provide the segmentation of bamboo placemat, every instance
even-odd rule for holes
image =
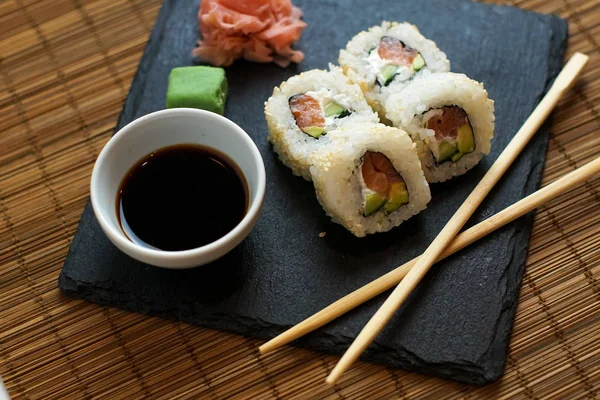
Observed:
[[[89,179],[95,159],[111,134],[162,0],[4,0],[0,1],[0,287],[0,374],[14,399],[121,398],[322,398],[343,399],[366,398],[530,398],[598,398],[600,387],[600,178],[541,208],[537,214],[504,378],[492,385],[478,388],[366,363],[356,366],[334,389],[323,382],[338,358],[291,347],[259,359],[256,349],[260,341],[91,304],[62,296],[57,287],[57,278],[89,193]],[[524,0],[509,3],[526,9],[557,14],[569,21],[569,55],[578,50],[592,56],[582,78],[556,110],[542,185],[595,158],[600,151],[600,2],[596,0]]]

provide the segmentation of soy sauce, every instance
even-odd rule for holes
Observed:
[[[117,213],[122,230],[132,241],[147,247],[170,251],[186,250],[202,246],[215,241],[230,232],[243,218],[247,210],[248,202],[248,187],[242,172],[232,159],[212,148],[196,145],[177,145],[160,149],[139,160],[128,172],[121,183],[117,196]]]

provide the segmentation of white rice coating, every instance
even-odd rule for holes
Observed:
[[[435,42],[425,38],[419,31],[417,27],[406,22],[402,23],[383,21],[382,26],[375,26],[354,36],[348,43],[345,49],[340,50],[339,63],[345,73],[351,81],[359,85],[363,91],[368,102],[375,111],[379,113],[381,119],[385,122],[385,103],[388,96],[401,90],[413,79],[420,76],[426,76],[433,73],[450,71],[450,63],[445,54],[436,46]],[[376,77],[366,59],[372,49],[378,46],[382,36],[389,36],[399,39],[407,46],[419,51],[427,65],[414,74],[412,79],[404,82],[395,79],[387,86],[376,85]]]
[[[333,221],[342,225],[359,238],[368,234],[387,231],[399,225],[404,221],[424,210],[431,198],[429,186],[425,178],[413,143],[407,133],[399,129],[379,124],[358,124],[351,128],[343,128],[338,131],[329,145],[314,156],[313,165],[310,169],[318,200]],[[409,195],[409,203],[388,214],[382,209],[366,218],[363,213],[362,189],[359,176],[362,159],[366,151],[380,152],[388,157],[405,182]]]
[[[329,145],[334,129],[358,123],[379,123],[378,117],[368,105],[359,87],[351,82],[342,72],[340,68],[330,65],[330,71],[324,70],[311,70],[292,77],[275,88],[272,95],[265,104],[265,114],[269,131],[268,139],[272,144],[281,161],[292,170],[295,175],[301,176],[310,181],[310,158],[318,150]],[[338,119],[328,118],[326,126],[326,134],[316,139],[301,131],[298,127],[289,106],[289,98],[294,95],[310,91],[318,91],[324,88],[330,89],[333,95],[345,95],[350,103],[353,113],[347,117]]]
[[[469,78],[465,75],[447,72],[418,78],[404,88],[403,92],[390,95],[386,102],[386,117],[396,126],[406,130],[417,144],[418,153],[421,160],[426,178],[430,182],[442,182],[464,173],[475,166],[481,159],[483,154],[489,154],[494,131],[494,101],[489,98],[483,84]],[[430,109],[453,105],[460,107],[467,113],[472,128],[475,140],[475,150],[471,153],[466,154],[457,162],[446,162],[437,166],[430,150],[424,141],[426,137],[431,136],[434,132],[422,127],[423,114]]]

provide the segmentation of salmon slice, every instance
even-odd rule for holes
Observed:
[[[363,178],[366,187],[384,197],[388,197],[390,188],[393,182],[403,182],[403,181],[391,162],[386,156],[380,153],[376,152],[367,151],[363,158],[362,170]]]
[[[457,106],[445,106],[440,109],[442,113],[438,113],[430,118],[426,123],[426,127],[435,131],[435,135],[436,139],[457,139],[459,130],[460,127],[469,123],[467,113],[461,108]]]
[[[383,36],[378,47],[378,54],[382,59],[392,61],[394,64],[404,66],[412,66],[414,59],[419,53],[418,51],[406,46],[401,40],[388,36]]]
[[[325,120],[321,106],[318,100],[306,94],[298,94],[290,97],[289,102],[290,109],[294,117],[299,128],[304,132],[313,136],[314,128],[321,128],[321,135],[324,131],[325,125]]]
[[[363,177],[364,185],[373,193],[366,193],[364,199],[364,216],[367,217],[383,208],[386,213],[392,213],[409,202],[409,194],[404,180],[396,170],[390,160],[384,155],[380,153],[367,151],[364,156],[361,170]]]

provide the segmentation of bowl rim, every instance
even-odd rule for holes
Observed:
[[[266,187],[266,174],[263,159],[256,145],[249,135],[234,122],[218,114],[204,110],[188,108],[175,108],[156,111],[145,115],[130,122],[112,136],[101,151],[94,165],[90,183],[90,196],[94,213],[102,229],[111,241],[125,252],[140,259],[150,259],[159,263],[152,265],[167,267],[165,262],[172,265],[167,268],[186,268],[181,266],[185,261],[209,256],[215,253],[219,253],[233,242],[239,242],[245,238],[258,218],[263,204]],[[258,172],[255,197],[250,195],[248,209],[243,219],[227,234],[213,242],[196,248],[176,251],[169,251],[144,247],[131,241],[120,229],[116,229],[107,219],[105,207],[101,205],[97,195],[100,190],[102,171],[105,167],[106,160],[109,154],[119,148],[125,136],[130,132],[137,130],[140,126],[159,118],[171,118],[184,115],[202,119],[215,119],[220,121],[231,133],[235,133],[244,145],[257,167]],[[232,249],[227,249],[222,255],[226,254]],[[163,147],[179,144],[173,143]],[[220,151],[229,156],[226,151]],[[116,209],[116,205],[112,212]]]

